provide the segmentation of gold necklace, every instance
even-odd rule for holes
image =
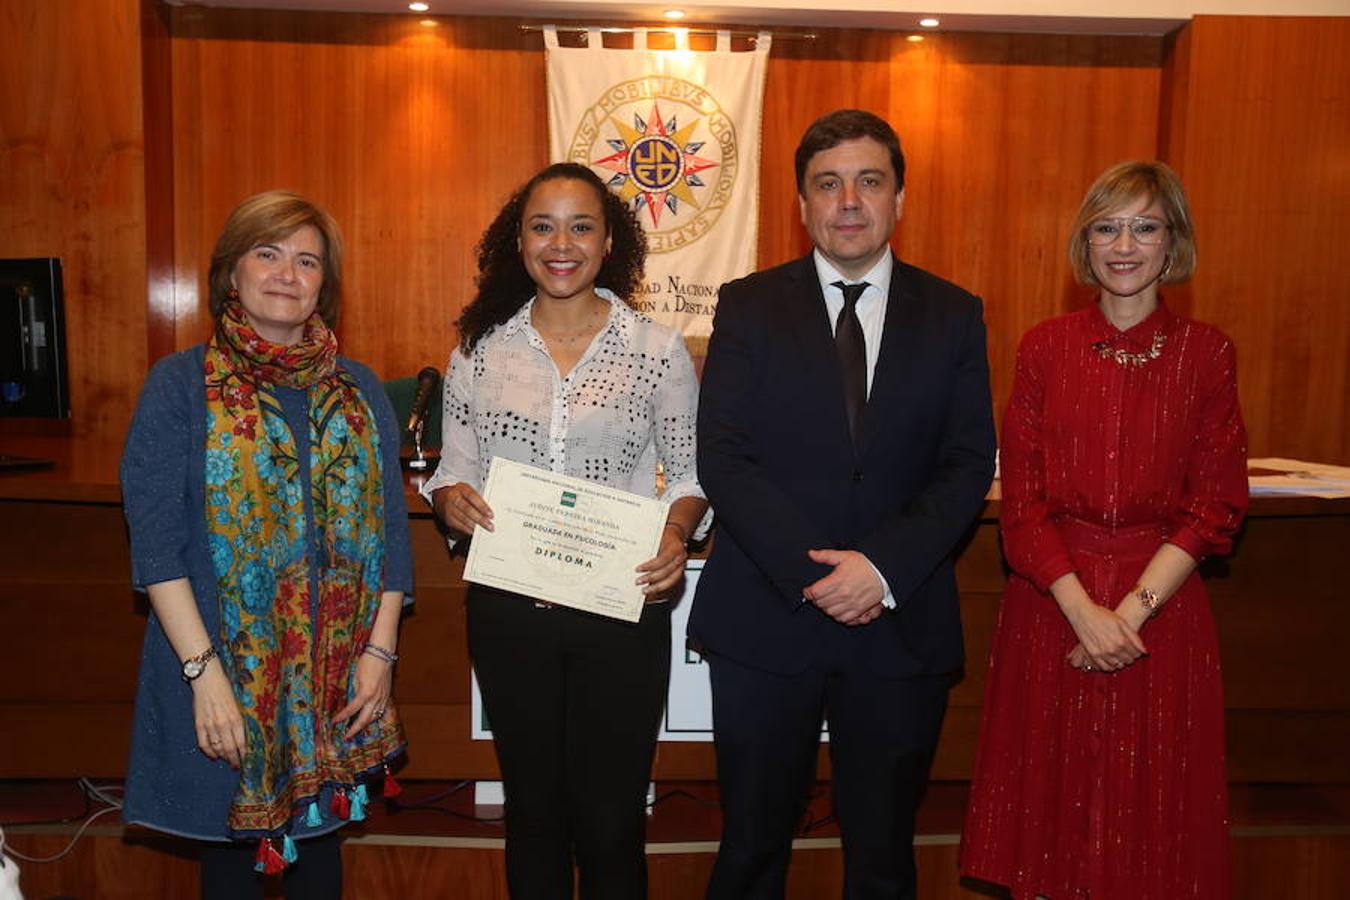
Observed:
[[[1137,352],[1131,352],[1118,348],[1112,348],[1109,340],[1103,340],[1091,344],[1091,349],[1097,352],[1102,358],[1114,360],[1119,365],[1130,367],[1141,367],[1150,361],[1159,357],[1167,339],[1165,334],[1159,332],[1154,334],[1149,350]]]
[[[598,329],[595,326],[602,313],[602,309],[596,308],[587,323],[578,331],[570,335],[562,335],[545,331],[536,326],[536,331],[546,340],[566,345],[594,335]]]

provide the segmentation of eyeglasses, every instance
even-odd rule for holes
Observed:
[[[1087,241],[1094,246],[1109,246],[1115,243],[1127,227],[1136,243],[1147,245],[1155,245],[1162,242],[1170,226],[1163,222],[1152,218],[1137,216],[1135,217],[1119,217],[1098,219],[1088,225],[1086,231]]]

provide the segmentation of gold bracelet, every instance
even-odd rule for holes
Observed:
[[[1156,614],[1162,606],[1162,600],[1155,591],[1140,584],[1136,584],[1132,591],[1137,594],[1141,603],[1148,612],[1150,617]]]

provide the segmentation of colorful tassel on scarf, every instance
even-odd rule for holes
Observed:
[[[331,811],[335,816],[344,821],[349,819],[351,814],[351,802],[344,788],[339,787],[334,790],[330,806]]]
[[[395,779],[387,763],[384,767],[384,776],[382,792],[382,796],[386,799],[391,799],[398,796],[402,791],[402,787]]]
[[[255,871],[268,875],[280,874],[285,869],[287,862],[282,853],[277,851],[272,838],[264,838],[260,840],[254,867]]]
[[[368,795],[364,784],[359,784],[354,789],[351,796],[350,805],[350,813],[349,820],[355,822],[363,821],[366,817],[366,808],[368,801]]]

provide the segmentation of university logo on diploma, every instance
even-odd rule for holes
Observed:
[[[542,600],[630,622],[639,621],[645,600],[635,567],[656,556],[668,509],[666,502],[497,457],[493,459],[482,495],[493,510],[493,531],[476,528],[465,565],[464,579]]]
[[[547,59],[551,158],[589,166],[636,213],[646,232],[649,252],[643,285],[635,302],[639,310],[701,343],[710,334],[719,286],[754,270],[757,242],[759,155],[763,92],[771,37],[761,32],[752,51],[732,52],[729,32],[718,32],[716,51],[689,51],[687,33],[677,31],[677,50],[646,50],[646,29],[636,29],[633,50],[605,49],[599,29],[588,31],[586,48],[560,48],[554,26],[544,28]]]

